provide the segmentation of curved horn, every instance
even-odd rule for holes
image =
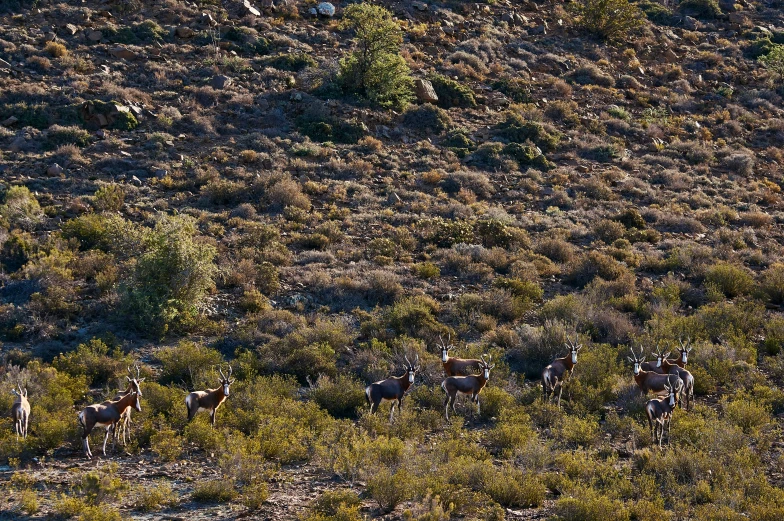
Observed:
[[[218,369],[222,379],[225,380],[226,380],[226,378],[223,372],[221,367],[219,365]]]
[[[404,358],[406,362],[407,366],[407,367],[411,367],[412,365],[410,361],[409,360],[405,354],[404,357]]]

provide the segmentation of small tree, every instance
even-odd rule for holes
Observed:
[[[158,221],[154,229],[147,234],[143,241],[144,251],[137,260],[130,278],[125,282],[123,290],[123,304],[131,322],[142,330],[165,333],[172,324],[180,323],[195,315],[198,305],[214,284],[213,279],[216,267],[213,261],[216,254],[215,247],[195,240],[196,228],[194,219],[186,216],[171,217],[163,216]]]
[[[400,46],[402,42],[402,31],[390,12],[382,7],[365,3],[351,5],[346,8],[341,28],[354,30],[356,35],[356,48],[351,55],[341,60],[339,81],[346,92],[355,92],[383,106],[390,107],[403,108],[412,97],[412,81],[409,68],[400,53]]]
[[[641,27],[644,23],[643,15],[638,7],[627,0],[580,0],[574,9],[579,18],[578,24],[586,30],[606,40],[622,40],[632,31]]]
[[[770,72],[784,79],[784,45],[776,44],[769,53],[759,58],[759,62],[763,64]]]

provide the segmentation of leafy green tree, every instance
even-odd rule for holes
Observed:
[[[124,284],[122,295],[125,312],[129,321],[140,329],[164,334],[172,325],[185,323],[197,313],[198,306],[214,284],[213,279],[216,269],[214,261],[217,252],[214,246],[196,240],[196,224],[193,218],[185,216],[161,216],[153,230],[147,233],[143,240],[143,252],[137,260],[129,278]]]
[[[627,0],[580,0],[574,8],[579,18],[578,25],[590,32],[606,40],[622,40],[632,31],[641,27],[644,23],[643,14],[638,7]]]
[[[376,5],[362,3],[350,5],[346,8],[341,26],[344,29],[352,29],[356,36],[356,49],[347,57],[341,60],[339,81],[345,91],[357,93],[385,107],[403,108],[412,97],[412,81],[409,68],[400,53],[403,32],[388,10]]]
[[[773,46],[772,50],[767,54],[759,58],[759,62],[763,64],[768,70],[780,78],[784,78],[784,45],[778,44]]]

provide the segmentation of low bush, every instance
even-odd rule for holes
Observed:
[[[228,479],[217,479],[197,483],[191,496],[194,501],[201,503],[225,503],[234,500],[238,495],[234,482]]]

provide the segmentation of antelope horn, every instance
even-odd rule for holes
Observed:
[[[407,357],[407,356],[404,355],[404,357],[408,367],[410,367],[412,365]]]
[[[233,372],[233,368],[229,363],[228,368],[228,372],[229,372],[228,376],[231,377]]]
[[[225,380],[226,378],[223,372],[221,367],[219,365],[219,372],[222,378],[223,379]]]
[[[140,377],[140,368],[139,364],[135,364],[136,374],[137,379],[141,378]]]

